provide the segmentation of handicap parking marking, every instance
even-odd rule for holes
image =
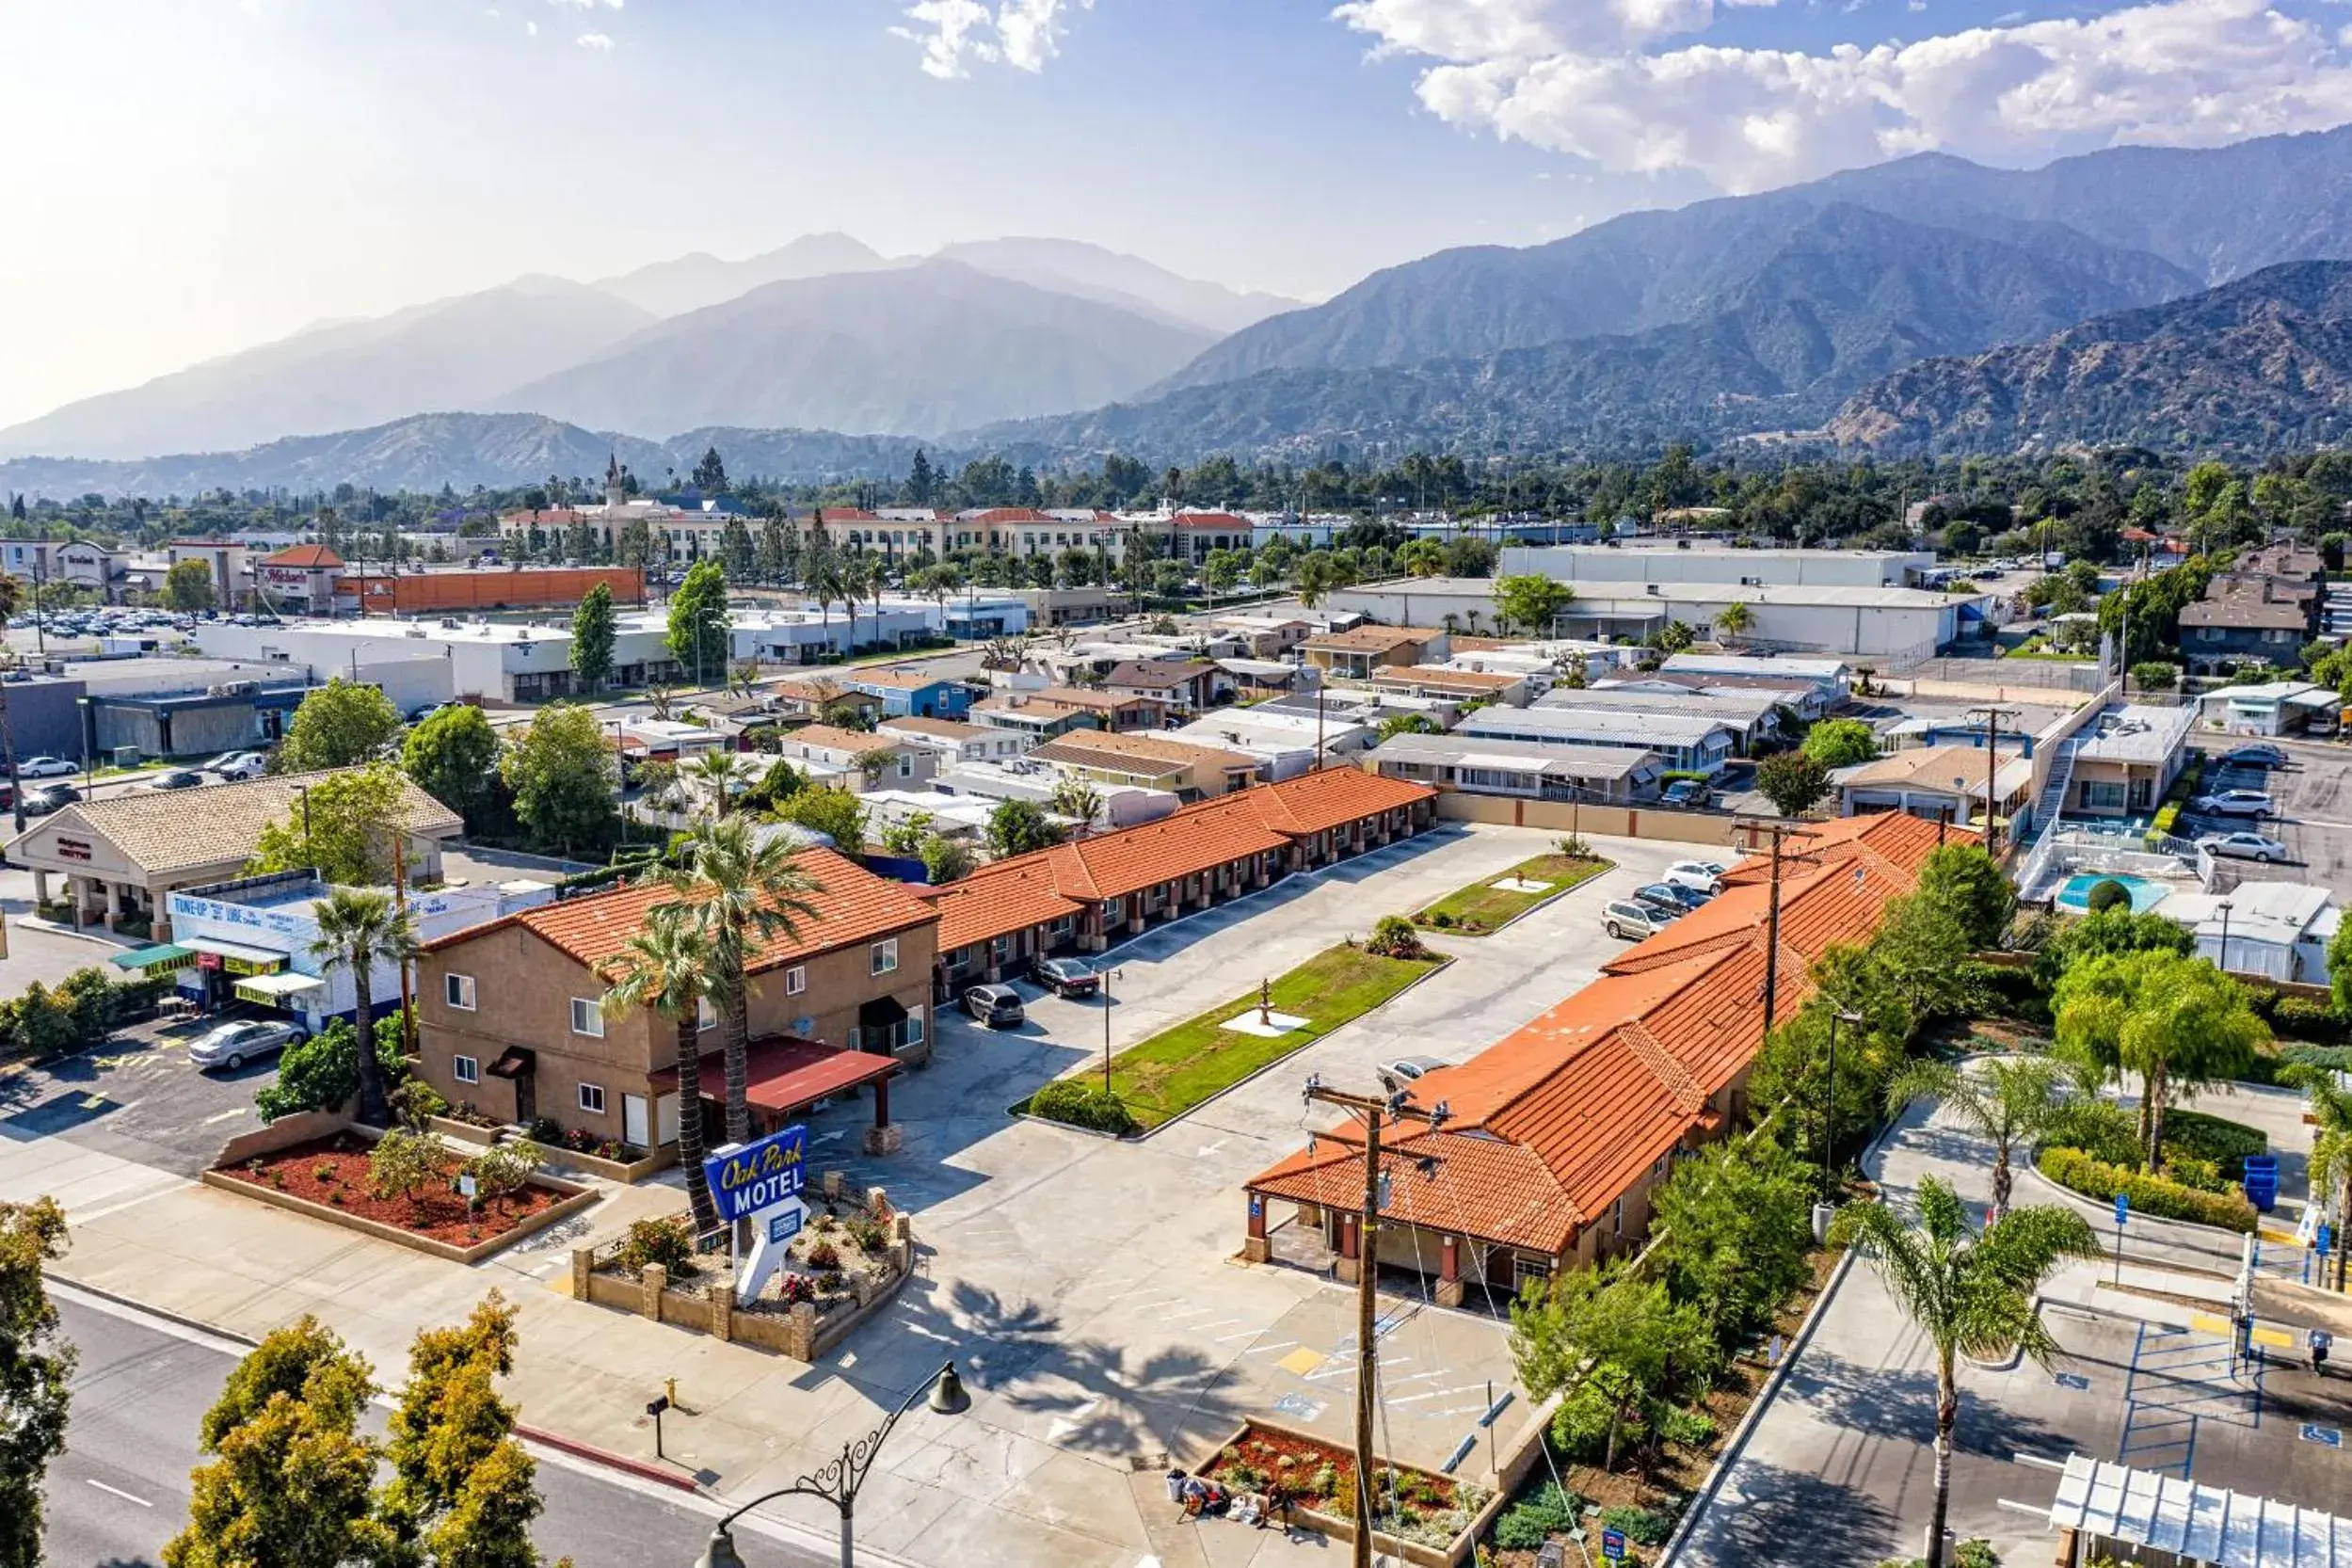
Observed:
[[[2342,1448],[2343,1437],[2340,1429],[2324,1427],[2312,1423],[2305,1423],[2300,1427],[2299,1435],[2301,1440],[2331,1448]]]

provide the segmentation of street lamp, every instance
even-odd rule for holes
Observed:
[[[1111,1010],[1112,1001],[1111,985],[1113,979],[1123,977],[1123,969],[1106,967],[1099,969],[1103,1005],[1103,1087],[1107,1096],[1112,1091]]]
[[[971,1405],[954,1363],[948,1362],[905,1398],[873,1432],[842,1447],[841,1454],[811,1474],[752,1500],[722,1518],[714,1528],[696,1568],[745,1568],[729,1531],[732,1524],[753,1509],[784,1496],[816,1496],[833,1504],[840,1513],[840,1560],[842,1568],[853,1568],[853,1515],[856,1497],[869,1472],[877,1450],[902,1416],[928,1391],[928,1407],[942,1416],[961,1415]]]
[[[1834,1188],[1832,1169],[1836,1111],[1835,1095],[1837,1086],[1836,1064],[1837,1030],[1840,1022],[1859,1027],[1864,1016],[1856,1010],[1832,1010],[1829,1027],[1827,1085],[1825,1100],[1821,1176],[1824,1202],[1833,1201]]]
[[[2228,974],[2228,950],[2230,915],[2233,907],[2233,902],[2226,897],[2216,901],[2215,907],[2220,915],[2221,926],[2219,942],[2220,948],[2218,968],[2222,973]]]

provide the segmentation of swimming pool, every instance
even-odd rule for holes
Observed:
[[[2059,889],[2056,901],[2059,907],[2079,911],[2087,909],[2089,890],[2100,882],[2112,880],[2124,887],[2130,896],[2132,912],[2146,912],[2169,894],[2174,888],[2166,883],[2127,873],[2079,872],[2072,876]]]

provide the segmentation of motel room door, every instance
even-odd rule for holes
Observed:
[[[641,1149],[650,1147],[649,1135],[648,1102],[645,1096],[625,1094],[623,1107],[623,1142]]]

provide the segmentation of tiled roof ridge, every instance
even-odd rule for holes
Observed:
[[[1707,1098],[1687,1068],[1639,1017],[1621,1022],[1617,1031],[1642,1063],[1673,1097],[1677,1111],[1686,1115],[1695,1113]]]

